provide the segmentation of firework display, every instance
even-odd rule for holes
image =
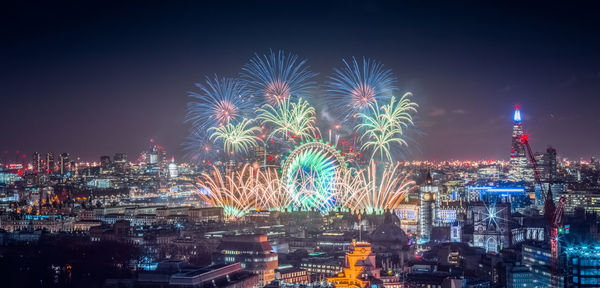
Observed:
[[[362,112],[358,114],[361,123],[356,126],[357,130],[362,131],[360,139],[363,143],[363,150],[372,149],[373,156],[379,155],[381,160],[384,158],[391,162],[392,158],[390,148],[394,144],[407,145],[406,141],[403,137],[403,129],[408,126],[413,124],[411,113],[416,112],[417,105],[408,98],[413,94],[407,93],[396,102],[395,97],[392,97],[389,103],[380,107],[377,103],[370,106],[369,112]]]
[[[260,128],[252,125],[252,120],[247,119],[243,119],[237,124],[230,123],[220,126],[208,128],[210,135],[210,140],[217,142],[222,142],[226,152],[231,154],[235,153],[246,152],[251,148],[257,146],[260,139],[256,134],[260,132]]]
[[[344,67],[340,69],[334,69],[334,75],[330,76],[326,84],[326,88],[330,95],[330,101],[331,105],[338,114],[343,116],[343,120],[358,117],[357,113],[367,111],[369,107],[379,101],[385,100],[392,95],[394,88],[394,80],[391,70],[384,68],[382,64],[364,57],[360,63],[355,57],[351,61],[343,60]]]
[[[335,70],[325,84],[325,101],[315,101],[334,107],[335,125],[329,128],[328,138],[324,139],[319,132],[329,120],[320,124],[318,116],[327,107],[311,106],[309,91],[314,91],[316,74],[310,72],[308,65],[297,56],[280,51],[253,57],[243,69],[241,80],[218,78],[206,80],[206,85],[198,85],[204,93],[191,95],[199,101],[189,103],[187,121],[193,127],[184,144],[185,151],[198,163],[218,155],[220,150],[224,152],[221,156],[236,161],[242,158],[243,164],[217,168],[216,163],[197,183],[203,190],[202,197],[208,205],[223,207],[229,221],[237,220],[251,210],[316,210],[324,213],[335,209],[360,213],[380,213],[397,208],[408,192],[415,187],[410,171],[404,171],[396,159],[399,148],[408,146],[405,136],[406,130],[414,126],[413,117],[418,107],[410,92],[397,98],[392,73],[380,63],[369,59],[344,61],[344,68]],[[245,158],[233,157],[245,154]]]
[[[292,152],[286,159],[282,169],[284,184],[293,197],[294,203],[302,209],[311,209],[316,208],[320,210],[332,209],[336,205],[335,188],[335,184],[340,173],[344,171],[346,167],[346,163],[343,156],[334,148],[329,144],[315,141],[303,144],[296,148]]]
[[[315,86],[313,79],[317,74],[311,72],[305,60],[299,60],[297,56],[290,53],[286,55],[283,51],[276,52],[272,51],[267,55],[259,56],[257,53],[243,69],[242,77],[247,83],[251,95],[257,96],[261,96],[264,102],[275,106],[279,102],[290,98],[301,97],[309,97],[308,91]]]
[[[297,101],[293,102],[288,98],[282,101],[278,101],[278,105],[265,104],[262,108],[258,109],[258,115],[257,119],[261,120],[263,124],[270,125],[274,128],[270,134],[270,137],[278,135],[284,137],[291,137],[303,139],[306,139],[313,135],[315,130],[314,125],[316,120],[315,115],[315,109],[306,101],[301,98]]]
[[[207,127],[221,126],[240,118],[251,110],[253,106],[241,81],[230,78],[220,78],[215,75],[213,80],[207,77],[205,84],[197,83],[196,85],[202,92],[200,93],[192,92],[188,95],[196,100],[188,103],[188,112],[186,116],[186,121],[191,123],[193,127],[204,131]]]

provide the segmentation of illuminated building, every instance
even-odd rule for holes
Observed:
[[[395,212],[397,216],[400,220],[400,227],[408,233],[417,233],[418,231],[420,200],[418,201],[415,199],[408,200],[408,196],[406,201],[399,204]]]
[[[38,172],[42,171],[42,167],[41,158],[40,154],[38,152],[34,152],[32,155],[32,166],[34,173],[38,173]]]
[[[267,235],[246,235],[224,238],[218,249],[219,252],[216,255],[215,263],[230,264],[239,262],[244,269],[258,275],[259,281],[259,287],[262,287],[275,279],[275,270],[278,266],[278,253],[272,252],[273,248],[267,240]]]
[[[115,153],[113,159],[115,163],[123,163],[127,162],[127,154],[123,153]]]
[[[419,230],[419,243],[426,243],[430,241],[432,228],[435,215],[434,209],[435,203],[436,198],[439,193],[439,187],[433,185],[433,180],[430,173],[428,171],[425,181],[424,185],[421,186],[419,191],[420,199],[420,205]]]
[[[168,166],[169,176],[170,178],[174,178],[178,177],[179,173],[177,164],[175,162],[174,164],[174,159],[172,159],[171,164],[170,162]]]
[[[61,155],[60,153],[59,164],[60,174],[63,175],[64,175],[68,172],[70,172],[70,165],[69,154],[67,153],[62,153]]]
[[[111,163],[110,156],[108,156],[104,155],[106,156],[101,156],[100,159],[101,166],[103,169],[107,169],[109,168]]]
[[[476,203],[472,208],[474,228],[473,237],[473,246],[484,248],[486,252],[497,253],[501,250],[510,246],[510,230],[509,223],[511,214],[510,209],[510,203],[491,203],[487,204],[483,203]]]
[[[461,241],[462,237],[462,225],[460,222],[456,221],[454,222],[453,222],[451,226],[451,230],[450,241],[453,242],[463,242]]]
[[[219,222],[223,221],[224,217],[224,212],[222,207],[207,207],[205,208],[193,208],[189,209],[188,214],[188,218],[190,222],[194,223],[198,223],[211,221],[215,221]]]
[[[600,246],[587,246],[581,245],[579,246],[567,247],[565,250],[566,258],[567,278],[565,281],[568,287],[600,287]]]
[[[576,208],[583,208],[587,212],[596,213],[600,212],[600,190],[588,189],[590,190],[574,190],[559,194],[558,192],[553,195],[559,195],[565,198],[565,213],[573,214]],[[555,192],[553,184],[552,192]]]
[[[113,160],[115,167],[119,173],[120,171],[121,173],[125,171],[127,166],[127,155],[124,153],[115,153]]]
[[[523,187],[503,187],[481,186],[468,186],[469,197],[470,201],[482,201],[487,203],[504,202],[510,203],[512,204],[511,208],[514,212],[517,208],[524,208],[530,204],[530,196]]]
[[[343,272],[334,277],[328,278],[327,282],[332,283],[337,288],[345,288],[368,287],[374,281],[380,281],[380,269],[376,268],[375,255],[371,250],[371,245],[367,242],[358,242],[354,241],[345,256],[345,264],[343,268]]]
[[[220,264],[203,267],[194,266],[182,261],[164,261],[159,263],[152,263],[144,265],[145,269],[140,270],[136,278],[132,279],[106,279],[104,287],[110,288],[125,287],[152,288],[159,287],[171,288],[182,287],[209,287],[240,288],[253,287],[257,285],[258,280],[256,275],[243,270],[240,263],[236,263],[225,265]]]
[[[539,174],[542,182],[550,182],[557,181],[559,177],[558,177],[557,154],[557,150],[551,147],[548,147],[545,153],[536,153],[535,158]]]
[[[520,181],[533,182],[533,172],[527,156],[526,146],[522,142],[522,138],[524,134],[519,107],[518,104],[515,108],[513,119],[512,145],[511,150],[511,155],[509,167],[509,179],[513,181]]]
[[[54,156],[52,152],[48,152],[46,156],[46,172],[49,173],[53,173],[55,165],[54,160]]]
[[[282,281],[286,283],[293,283],[295,284],[310,283],[310,276],[307,270],[298,268],[290,267],[291,268],[276,269],[275,271],[276,275],[276,279]]]
[[[512,282],[520,282],[521,278],[527,278],[529,285],[525,287],[550,287],[552,286],[550,265],[551,267],[551,253],[549,247],[544,247],[537,245],[522,245],[521,254],[521,262],[522,266],[527,268],[529,272],[529,275],[525,274],[524,268],[516,271],[522,275],[514,275],[513,278],[517,278]],[[558,283],[562,283],[564,279],[560,278]],[[526,286],[521,286],[513,285],[513,287],[524,287]],[[564,285],[558,285],[561,287]]]

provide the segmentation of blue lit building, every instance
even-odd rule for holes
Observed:
[[[491,203],[502,202],[511,203],[511,211],[515,211],[519,208],[526,208],[530,203],[529,195],[526,191],[524,187],[514,186],[504,187],[506,186],[469,186],[468,189],[469,201],[482,201],[486,203]]]
[[[573,247],[567,247],[565,250],[566,259],[567,279],[566,278],[567,287],[600,287],[600,246],[575,246]]]

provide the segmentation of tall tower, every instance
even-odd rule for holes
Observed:
[[[52,152],[48,152],[46,156],[46,169],[47,173],[53,174],[55,166],[54,160],[54,156]]]
[[[67,153],[63,153],[61,154],[60,155],[60,167],[59,167],[61,176],[62,175],[64,175],[68,172],[70,172],[70,165],[69,154]]]
[[[34,171],[34,173],[41,173],[42,169],[41,155],[37,152],[34,152],[32,155],[32,167]]]
[[[428,171],[424,184],[420,188],[419,193],[420,191],[420,207],[418,227],[419,233],[419,244],[430,242],[432,228],[436,215],[435,206],[435,202],[437,198],[439,191],[439,187],[434,186],[432,177],[430,172]]]
[[[509,179],[515,181],[533,181],[533,171],[530,166],[525,145],[522,141],[522,138],[524,134],[521,118],[521,114],[518,105],[516,105],[513,117],[513,121],[512,144],[510,161],[509,172]]]

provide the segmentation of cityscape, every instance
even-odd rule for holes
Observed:
[[[9,34],[11,56],[2,72],[7,99],[2,118],[5,127],[0,144],[0,262],[2,287],[253,287],[257,288],[328,287],[349,288],[476,287],[600,287],[600,120],[598,111],[600,26],[589,3],[564,7],[541,3],[469,3],[465,9],[446,3],[334,2],[290,1],[167,3],[150,1],[146,3],[14,3],[6,6],[16,30]],[[434,44],[439,50],[417,46],[400,51],[405,42]],[[355,27],[367,41],[351,37]],[[351,16],[363,17],[364,24],[345,19]],[[457,60],[437,62],[431,59],[449,56]],[[413,57],[428,68],[413,68]],[[456,61],[465,65],[445,74]],[[457,91],[436,95],[449,86]],[[34,85],[39,76],[50,79]],[[404,40],[387,39],[393,33]]]

